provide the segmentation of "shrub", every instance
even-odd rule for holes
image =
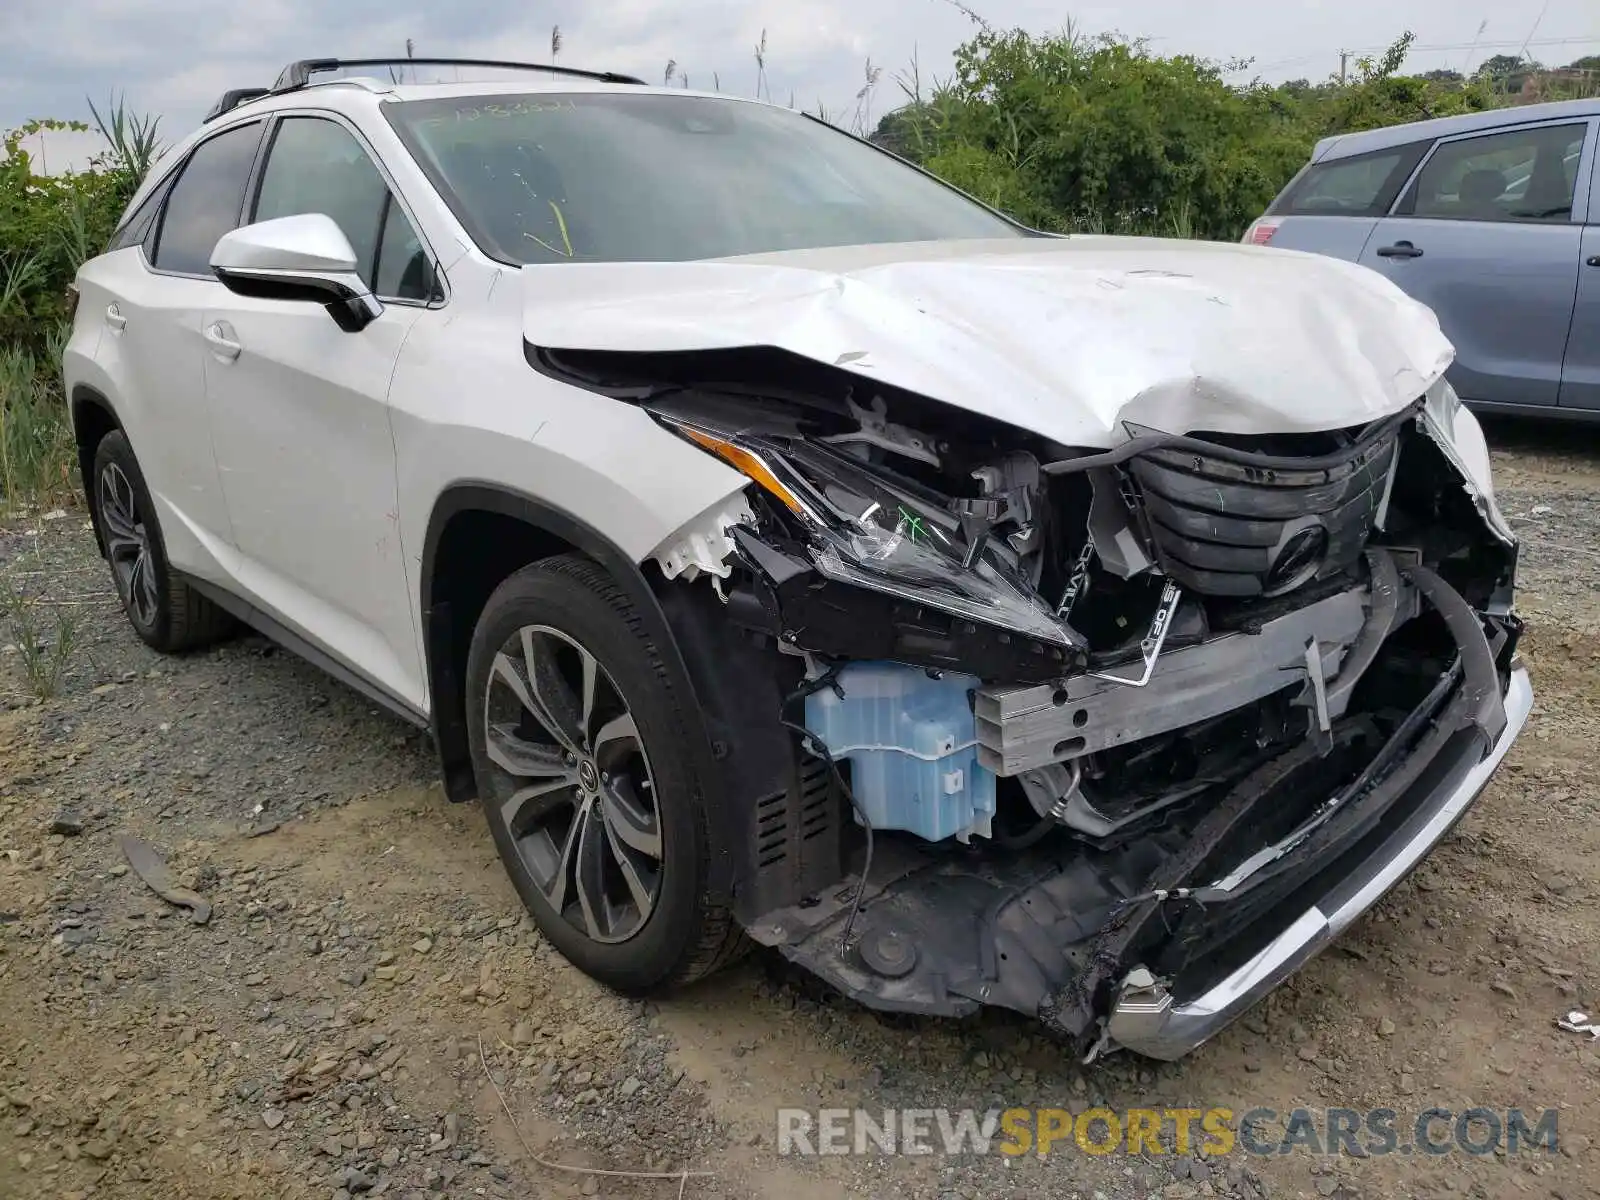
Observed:
[[[40,120],[0,134],[0,503],[9,508],[24,500],[52,498],[71,489],[74,453],[58,372],[70,309],[70,286],[80,264],[102,250],[126,205],[159,150],[156,119],[131,116],[121,102],[114,100],[103,113],[91,104],[91,113],[108,146],[81,170],[55,175],[38,174],[23,141],[34,134],[58,131],[88,131],[84,123]]]

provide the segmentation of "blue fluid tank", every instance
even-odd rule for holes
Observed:
[[[923,669],[888,662],[850,664],[836,677],[843,695],[828,687],[806,698],[806,724],[837,760],[850,762],[851,791],[874,829],[905,830],[932,841],[978,833],[986,837],[996,805],[996,780],[992,772],[979,765],[971,693],[980,683],[975,677],[946,672],[933,675]]]

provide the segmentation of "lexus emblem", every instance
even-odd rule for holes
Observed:
[[[1324,526],[1308,526],[1291,536],[1278,553],[1263,582],[1265,595],[1276,595],[1292,590],[1312,578],[1320,567],[1328,549],[1328,532]]]

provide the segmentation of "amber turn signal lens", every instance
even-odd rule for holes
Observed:
[[[807,517],[811,515],[806,506],[783,484],[779,481],[759,456],[732,443],[697,430],[683,429],[684,433],[695,442],[720,457],[775,496],[797,515]]]

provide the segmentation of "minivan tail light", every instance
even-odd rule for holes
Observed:
[[[1253,223],[1246,232],[1242,240],[1245,244],[1264,245],[1270,242],[1281,224],[1279,220],[1260,219]]]

